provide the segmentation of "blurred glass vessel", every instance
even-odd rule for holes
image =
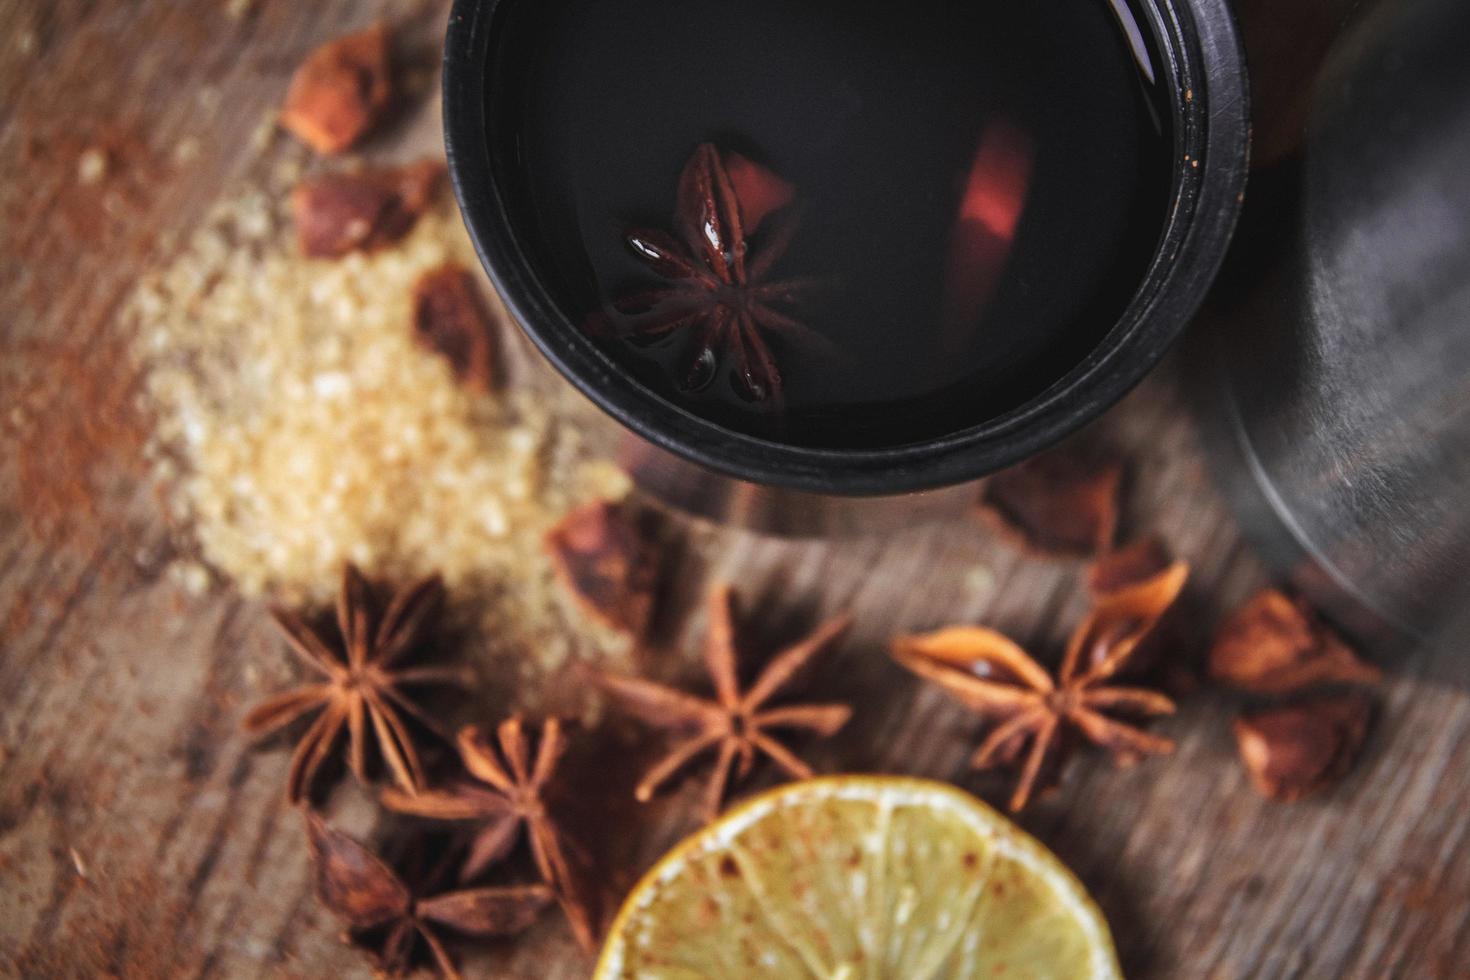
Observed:
[[[1464,0],[1389,0],[1368,6],[1329,0],[1241,5],[1256,94],[1257,169],[1231,257],[1194,338],[1213,403],[1205,413],[1221,463],[1218,469],[1259,545],[1316,602],[1350,626],[1425,642],[1459,633],[1470,614],[1470,288],[1470,8]]]

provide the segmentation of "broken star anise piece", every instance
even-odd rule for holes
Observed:
[[[474,277],[466,268],[456,262],[448,262],[425,273],[415,283],[413,297],[413,323],[415,339],[423,346],[445,358],[458,381],[472,392],[488,393],[494,385],[494,359],[492,345],[493,320],[480,294]]]
[[[441,927],[460,934],[482,937],[513,935],[527,929],[553,897],[549,889],[541,885],[475,888],[418,897],[386,863],[352,837],[328,827],[317,814],[306,812],[309,844],[314,866],[317,891],[322,903],[347,923],[353,940],[365,945],[370,939],[379,971],[390,977],[402,977],[412,971],[415,941],[422,938],[440,972],[449,979],[461,976],[436,930]]]
[[[1341,695],[1317,698],[1246,714],[1237,719],[1233,727],[1240,755],[1256,790],[1266,797],[1290,803],[1328,787],[1352,768],[1366,736],[1372,712],[1372,699],[1358,691]]]
[[[566,743],[561,723],[555,718],[545,721],[534,761],[522,721],[517,718],[502,722],[497,732],[499,751],[476,725],[460,731],[457,744],[465,769],[480,782],[464,782],[411,795],[391,788],[382,794],[382,802],[391,810],[432,819],[481,822],[460,875],[462,883],[477,877],[511,850],[524,829],[535,863],[544,881],[553,889],[579,942],[587,949],[593,949],[596,937],[591,915],[584,904],[563,833],[546,806],[546,792]]]
[[[466,672],[450,667],[402,667],[402,661],[413,651],[420,632],[441,603],[444,592],[440,578],[433,576],[395,594],[379,618],[371,588],[356,567],[346,566],[336,611],[341,643],[307,625],[300,617],[280,609],[272,613],[294,654],[322,679],[268,699],[245,716],[244,726],[249,733],[259,737],[282,728],[313,711],[320,712],[298,744],[292,757],[286,791],[291,803],[301,800],[344,729],[348,732],[348,764],[359,781],[366,782],[366,753],[369,725],[382,758],[397,784],[413,793],[424,785],[423,768],[404,714],[438,732],[438,724],[407,695],[405,687],[428,684],[464,685]]]
[[[622,506],[606,501],[595,501],[574,510],[548,532],[543,542],[559,579],[587,615],[609,628],[637,638],[645,634],[652,615],[657,567],[655,552],[629,519]]]
[[[990,477],[980,503],[979,514],[1002,532],[1018,539],[1025,547],[1042,555],[1089,556],[1108,552],[1116,536],[1123,468],[1117,460],[1087,458],[1068,450],[1053,450]]]
[[[812,280],[772,281],[769,276],[790,245],[798,226],[794,216],[776,220],[753,252],[749,238],[770,209],[785,206],[791,191],[777,177],[762,177],[755,164],[730,154],[728,160],[714,144],[700,144],[681,175],[677,197],[677,237],[661,230],[634,229],[625,237],[632,252],[665,284],[622,297],[594,321],[600,331],[609,320],[616,335],[646,342],[679,333],[688,337],[681,387],[689,392],[703,389],[714,380],[722,357],[732,365],[736,389],[740,396],[774,410],[781,406],[783,381],[768,339],[774,334],[793,342],[823,345],[822,337],[780,309],[798,303],[815,288]],[[732,179],[732,163],[736,160],[739,183]]]
[[[996,631],[978,627],[956,627],[925,635],[898,637],[893,643],[892,654],[902,666],[940,686],[944,691],[994,725],[971,759],[976,768],[1021,763],[1021,775],[1008,806],[1017,812],[1059,772],[1068,736],[1078,736],[1110,751],[1120,764],[1130,764],[1147,755],[1172,752],[1173,742],[1113,716],[1149,717],[1172,714],[1176,706],[1166,695],[1147,689],[1112,684],[1180,594],[1188,573],[1187,565],[1176,564],[1149,580],[1103,598],[1072,635],[1055,679],[1018,645]]]
[[[1380,669],[1364,661],[1302,602],[1295,601],[1275,589],[1260,591],[1220,627],[1209,654],[1209,673],[1213,680],[1254,694],[1282,694],[1331,683],[1374,684],[1382,677]]]
[[[835,703],[770,706],[770,701],[798,675],[804,667],[846,630],[851,618],[845,615],[824,623],[812,634],[776,655],[745,692],[740,691],[732,589],[719,585],[710,596],[705,661],[716,691],[713,699],[702,699],[650,681],[614,675],[600,675],[601,683],[621,707],[652,725],[676,731],[682,735],[662,760],[653,766],[634,792],[645,803],[686,765],[708,750],[717,754],[700,812],[708,820],[717,815],[733,770],[736,779],[746,777],[761,753],[795,779],[811,778],[813,771],[772,735],[778,729],[801,729],[828,736],[837,732],[851,716],[850,706]]]

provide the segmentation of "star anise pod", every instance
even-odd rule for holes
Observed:
[[[1120,764],[1131,763],[1146,755],[1171,753],[1174,743],[1113,715],[1149,717],[1174,713],[1174,701],[1153,690],[1112,684],[1179,595],[1189,572],[1180,562],[1151,579],[1102,598],[1072,635],[1056,678],[1016,644],[995,630],[960,626],[925,635],[900,637],[893,642],[893,656],[902,666],[939,685],[950,695],[994,724],[971,760],[977,769],[1021,763],[1020,778],[1008,805],[1017,812],[1058,773],[1068,737],[1079,737],[1109,750]]]
[[[524,828],[539,873],[556,894],[581,945],[590,950],[596,941],[589,911],[582,904],[564,836],[546,805],[546,792],[566,744],[561,722],[554,718],[545,721],[534,761],[522,721],[516,717],[500,724],[498,731],[499,752],[477,725],[462,728],[456,741],[465,769],[480,782],[463,781],[443,788],[412,794],[389,788],[381,795],[384,805],[395,811],[438,820],[482,822],[460,873],[461,883],[477,877],[511,850]]]
[[[462,934],[479,937],[511,935],[526,930],[552,898],[551,891],[541,884],[456,890],[419,898],[383,860],[350,836],[328,827],[317,814],[307,811],[306,818],[318,893],[323,904],[347,923],[353,941],[371,944],[380,972],[395,978],[410,973],[416,939],[423,939],[442,975],[455,979],[461,976],[436,930],[441,927]]]
[[[753,164],[732,155],[729,161],[714,144],[707,143],[698,146],[680,178],[677,199],[677,237],[659,229],[634,229],[625,236],[630,249],[666,284],[626,296],[613,304],[611,319],[618,334],[646,341],[681,332],[689,336],[681,386],[690,391],[702,389],[714,379],[722,355],[733,365],[737,391],[748,400],[776,408],[781,403],[782,377],[768,340],[773,333],[793,342],[826,343],[808,327],[777,308],[797,303],[816,286],[813,280],[770,281],[770,273],[790,246],[798,225],[793,216],[776,221],[754,252],[749,239],[769,208],[790,196],[755,190],[778,179],[742,178],[749,189],[743,197],[732,176],[730,161],[740,161],[740,173],[753,173]]]
[[[290,650],[322,679],[271,698],[248,713],[243,724],[250,734],[263,737],[314,711],[320,712],[298,744],[292,758],[287,783],[287,797],[293,803],[301,800],[344,729],[348,732],[348,763],[358,781],[366,782],[367,729],[370,724],[381,756],[396,783],[412,793],[424,786],[423,766],[403,714],[438,732],[440,726],[404,692],[406,687],[425,684],[465,684],[465,672],[450,667],[401,667],[401,661],[413,651],[419,633],[441,603],[445,591],[437,575],[396,593],[379,619],[370,587],[356,567],[346,566],[336,609],[340,641],[316,630],[295,614],[276,609],[272,615],[285,635]]]
[[[812,634],[776,655],[745,692],[741,692],[738,676],[733,593],[729,586],[719,586],[711,593],[705,661],[716,691],[713,699],[699,698],[647,680],[603,674],[600,682],[623,708],[653,725],[681,733],[681,737],[661,761],[652,768],[635,790],[638,800],[646,802],[685,766],[707,750],[716,752],[715,766],[704,796],[701,814],[710,819],[717,815],[733,770],[737,779],[747,776],[761,753],[795,779],[811,778],[814,771],[773,736],[774,729],[803,729],[827,736],[839,730],[850,717],[851,707],[836,703],[769,706],[769,702],[819,653],[839,637],[851,622],[846,615],[827,621]]]

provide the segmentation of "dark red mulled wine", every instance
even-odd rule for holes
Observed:
[[[793,445],[834,448],[894,447],[961,431],[1019,406],[1062,378],[1096,346],[1127,306],[1153,257],[1172,197],[1173,139],[1145,0],[1073,0],[1067,3],[930,0],[518,0],[491,56],[489,121],[514,223],[536,274],[562,307],[623,369],[676,405],[733,429]]]

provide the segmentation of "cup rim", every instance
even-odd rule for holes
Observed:
[[[960,431],[911,444],[873,449],[837,449],[794,446],[750,436],[706,420],[665,399],[626,374],[561,311],[536,274],[512,224],[492,162],[486,92],[489,56],[500,11],[515,0],[454,0],[447,32],[444,61],[444,129],[450,178],[473,245],[514,320],[556,369],[602,410],[640,437],[697,465],[743,481],[828,495],[867,496],[915,492],[969,481],[1016,463],[1063,439],[1119,401],[1156,365],[1196,312],[1221,265],[1243,201],[1249,155],[1248,80],[1240,37],[1227,0],[1149,0],[1160,30],[1177,153],[1169,215],[1150,264],[1127,308],[1090,353],[1057,382],[1013,410]]]

